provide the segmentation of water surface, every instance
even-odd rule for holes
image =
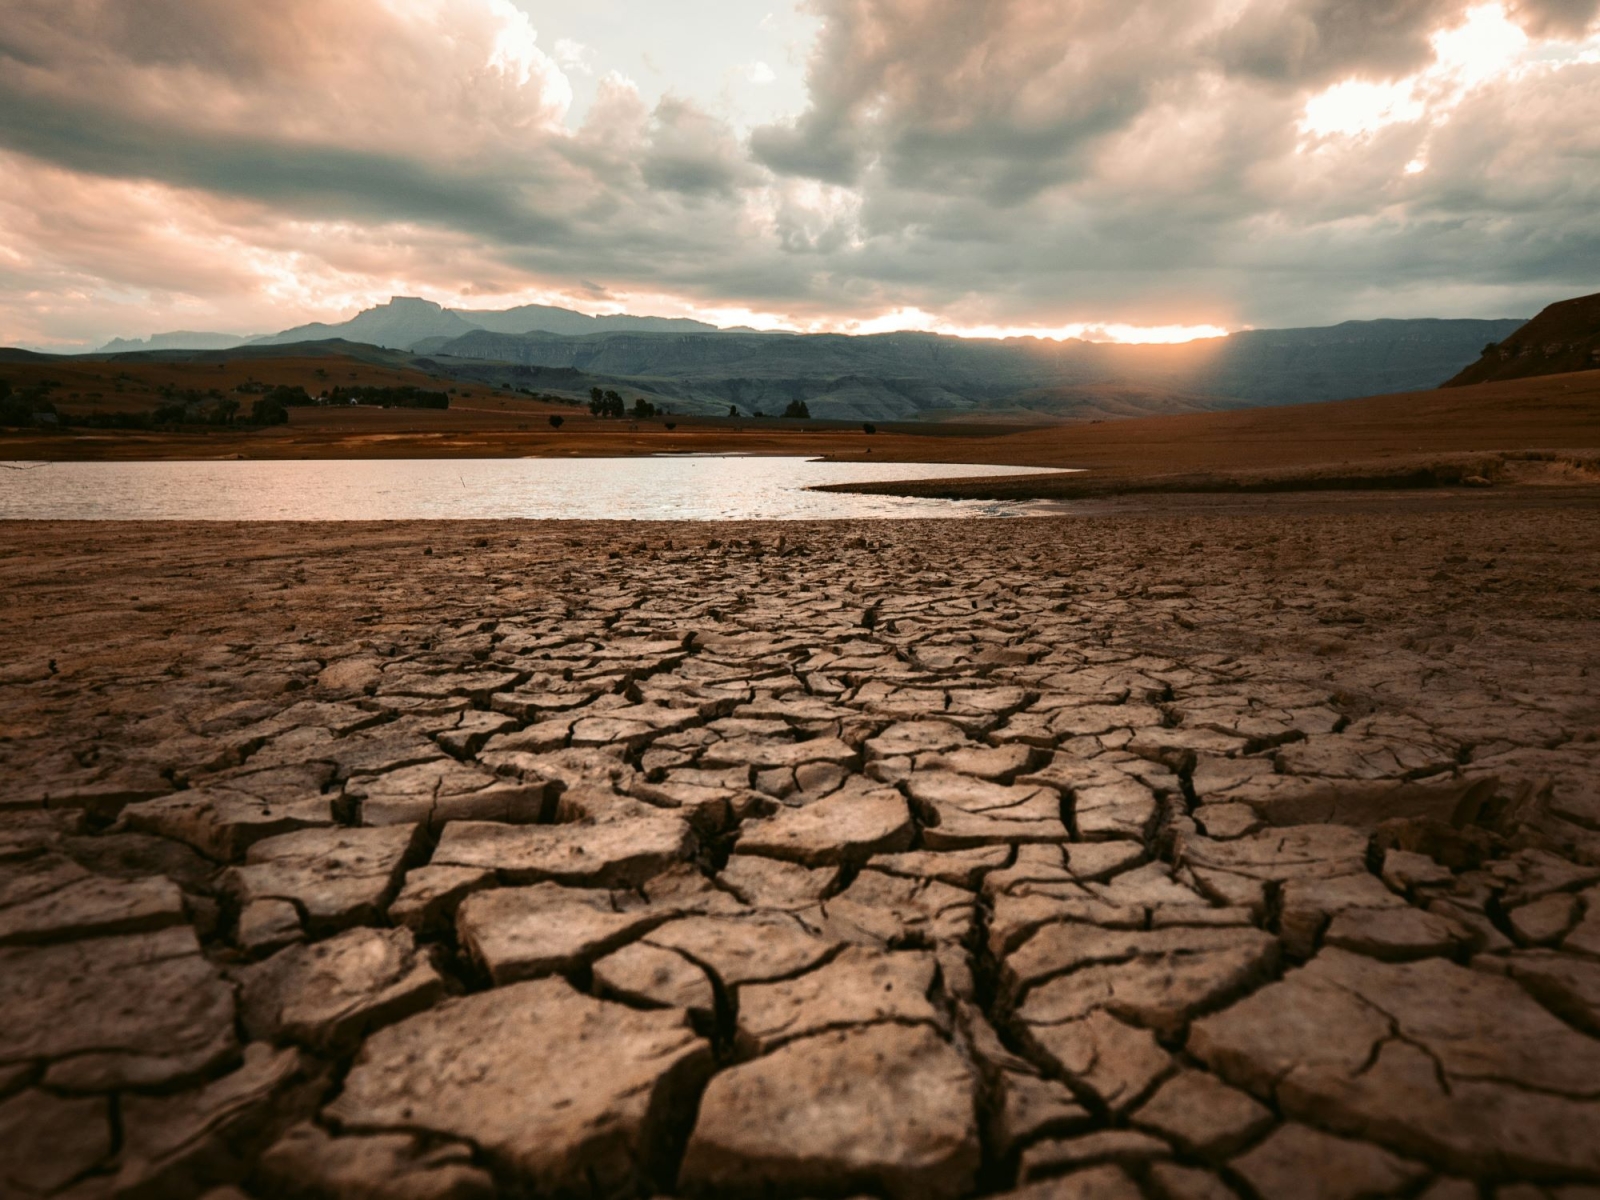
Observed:
[[[795,457],[694,456],[549,459],[229,461],[50,463],[23,470],[0,470],[0,519],[135,520],[375,520],[512,518],[678,520],[831,519],[1002,516],[1028,513],[1030,504],[807,492],[818,484],[1028,474],[1039,469],[988,465],[831,462]]]

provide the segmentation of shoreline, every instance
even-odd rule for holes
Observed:
[[[954,463],[1083,471],[1005,480],[913,481],[902,484],[821,485],[832,490],[957,499],[1082,501],[1127,494],[1266,493],[1291,490],[1434,489],[1474,485],[1588,487],[1600,479],[1600,370],[1328,403],[1071,424],[1016,426],[971,421],[883,422],[868,434],[860,422],[690,418],[632,422],[596,419],[585,413],[503,397],[474,398],[460,408],[437,412],[343,408],[295,409],[287,426],[255,431],[223,429],[208,433],[26,433],[0,436],[0,458],[137,461],[531,458],[582,458],[731,453],[743,456],[793,456],[843,462]],[[559,430],[548,425],[549,416],[563,416]]]

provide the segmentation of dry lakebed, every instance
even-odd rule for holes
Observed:
[[[1242,1198],[1578,1200],[1600,1192],[1600,504],[1590,493],[1495,492],[1161,500],[1023,520],[781,522],[5,523],[0,541],[0,1193],[5,1196],[460,1199],[496,1196]]]

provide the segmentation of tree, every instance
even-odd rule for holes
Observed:
[[[863,423],[862,428],[865,434],[874,434],[877,432],[875,424],[870,423]]]
[[[635,420],[648,419],[654,417],[656,412],[655,407],[642,397],[636,397],[633,408],[632,414]]]
[[[800,400],[792,400],[782,414],[784,418],[797,419],[809,419],[811,415],[805,402]]]
[[[304,388],[299,386],[279,385],[265,392],[265,398],[273,401],[285,408],[313,406],[314,402]]]
[[[739,413],[736,405],[730,405],[728,416],[731,418],[738,418]]]
[[[672,421],[666,421],[664,424],[665,428],[668,432],[675,430],[676,426],[676,423]]]
[[[549,417],[549,423],[552,428],[559,430],[564,422],[564,417],[558,414],[554,414]]]
[[[269,396],[255,401],[252,405],[250,416],[250,424],[269,426],[287,424],[289,420],[288,409],[278,400]]]
[[[31,424],[32,420],[33,405],[26,397],[19,393],[14,395],[9,381],[0,378],[0,425],[9,426],[25,426]]]
[[[1494,353],[1498,348],[1498,343],[1491,342],[1486,344],[1481,353],[1481,356],[1486,357]]]

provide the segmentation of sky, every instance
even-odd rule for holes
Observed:
[[[478,0],[6,0],[0,27],[0,343],[66,351],[177,328],[263,334],[311,320],[337,321],[397,294],[473,309],[549,302],[593,313],[636,312],[769,328],[1176,340],[1237,328],[1327,324],[1358,317],[1530,316],[1546,303],[1600,287],[1600,0]]]

